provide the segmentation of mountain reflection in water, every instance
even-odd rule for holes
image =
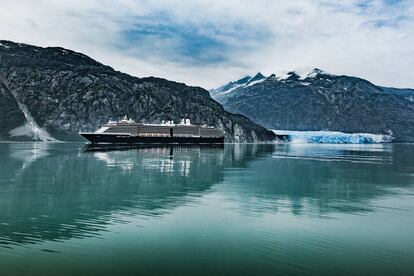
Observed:
[[[412,189],[414,174],[414,145],[294,145],[280,144],[228,145],[221,147],[180,146],[111,148],[90,148],[82,144],[60,143],[0,143],[0,155],[3,163],[0,169],[0,250],[14,250],[19,247],[48,242],[65,242],[73,238],[84,239],[103,236],[112,230],[111,226],[128,225],[132,221],[139,226],[152,219],[163,219],[174,215],[175,210],[185,206],[197,208],[205,205],[216,213],[221,203],[235,204],[230,210],[235,216],[262,217],[267,215],[284,214],[300,218],[329,219],[344,214],[364,214],[375,212],[378,199],[398,194],[402,189]]]
[[[99,234],[99,230],[104,230],[111,212],[122,212],[127,215],[143,214],[149,216],[156,216],[187,202],[198,196],[223,179],[223,150],[219,148],[176,148],[172,159],[170,153],[171,147],[155,148],[140,148],[127,150],[85,152],[83,146],[70,144],[48,144],[44,143],[22,144],[0,144],[2,157],[6,165],[0,168],[2,178],[0,198],[0,219],[2,223],[0,230],[0,244],[18,244],[38,242],[44,240],[55,240]]]

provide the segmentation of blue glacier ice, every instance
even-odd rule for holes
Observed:
[[[379,134],[365,133],[347,133],[335,131],[300,131],[278,130],[273,130],[276,134],[283,135],[288,135],[289,139],[292,143],[315,143],[338,144],[366,144],[385,143],[390,143],[394,138],[390,135]]]

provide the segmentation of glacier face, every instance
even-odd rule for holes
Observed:
[[[289,139],[292,143],[313,143],[336,144],[369,144],[384,143],[388,143],[392,142],[393,138],[391,135],[378,134],[366,133],[347,133],[335,131],[300,131],[278,130],[273,130],[274,133],[278,135],[288,135]]]

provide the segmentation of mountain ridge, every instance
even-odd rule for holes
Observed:
[[[9,41],[0,40],[0,108],[7,111],[0,115],[0,140],[79,140],[78,131],[93,131],[109,120],[119,119],[126,115],[136,121],[156,123],[166,120],[173,120],[177,122],[184,117],[195,123],[212,125],[224,130],[226,142],[261,142],[276,139],[274,133],[253,122],[244,116],[229,113],[218,103],[211,98],[208,91],[200,87],[188,86],[184,84],[155,77],[138,78],[115,70],[81,53],[59,47],[41,47]]]
[[[323,130],[349,132],[353,133],[360,132],[366,132],[382,134],[393,134],[396,142],[414,142],[414,89],[401,89],[378,86],[364,79],[351,76],[330,74],[316,68],[304,76],[294,72],[290,72],[284,75],[278,75],[273,74],[257,84],[249,86],[241,86],[229,91],[210,90],[212,97],[221,103],[229,111],[245,115],[256,122],[270,129],[277,129],[311,131]]]

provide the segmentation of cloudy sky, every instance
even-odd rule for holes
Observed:
[[[293,70],[304,71],[317,67],[332,73],[360,76],[377,84],[398,87],[414,87],[414,0],[261,0],[257,1],[215,0],[184,1],[174,0],[123,0],[118,1],[104,0],[22,0],[16,1],[0,0],[0,38],[42,46],[60,46],[84,53],[116,69],[140,77],[153,75],[208,88],[215,87],[230,80],[260,71],[265,74],[280,73]]]

